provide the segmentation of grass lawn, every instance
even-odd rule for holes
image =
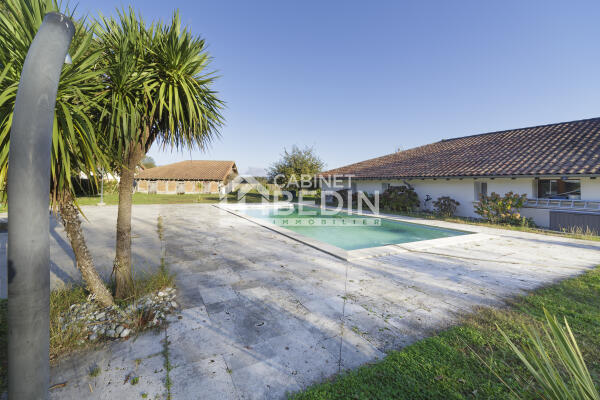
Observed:
[[[510,392],[478,357],[482,358],[509,386],[523,398],[530,399],[541,398],[535,393],[536,387],[526,370],[513,354],[496,328],[496,324],[502,328],[515,343],[524,343],[526,339],[522,327],[524,323],[537,325],[544,319],[543,307],[561,319],[566,316],[593,377],[600,386],[600,266],[592,271],[511,301],[510,306],[500,310],[482,309],[467,318],[458,326],[416,343],[400,351],[392,352],[381,361],[344,374],[330,381],[314,386],[303,392],[290,396],[294,400],[307,399],[462,399],[466,398],[485,399],[512,399]]]
[[[157,194],[133,193],[133,204],[178,204],[201,203],[217,203],[221,201],[219,194],[183,194],[179,195],[167,194]],[[100,195],[96,196],[82,196],[77,198],[77,202],[81,206],[97,205],[100,201]],[[108,205],[118,205],[118,193],[104,193],[104,203]],[[261,203],[262,197],[258,192],[248,192],[245,197],[246,203]],[[237,202],[237,194],[228,194],[227,201],[233,203]],[[0,212],[7,212],[7,205],[0,203]]]
[[[182,194],[178,195],[168,194],[157,194],[133,193],[133,204],[172,204],[195,203],[216,203],[220,201],[219,194]],[[77,200],[80,206],[89,205],[97,205],[100,201],[100,196],[92,196],[88,197],[78,197]],[[109,193],[104,195],[104,202],[108,205],[118,205],[118,193]],[[246,195],[246,202],[252,203],[261,202],[262,195],[251,192]],[[227,202],[236,202],[237,198],[235,194],[231,194],[227,196]]]

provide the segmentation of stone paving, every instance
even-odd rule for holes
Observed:
[[[600,263],[600,243],[518,232],[429,221],[424,223],[488,234],[485,240],[437,247],[414,246],[411,251],[383,257],[343,261],[210,205],[134,206],[134,230],[141,240],[134,239],[135,253],[152,261],[160,258],[161,243],[155,235],[158,215],[164,218],[164,249],[167,263],[177,275],[178,301],[184,308],[171,318],[167,328],[158,333],[150,332],[127,341],[109,344],[100,349],[63,358],[52,369],[52,384],[67,382],[66,386],[51,390],[52,398],[142,398],[165,398],[166,358],[173,367],[168,371],[173,399],[279,399],[342,371],[382,358],[390,350],[400,348],[457,322],[459,315],[481,305],[499,306],[506,298],[582,272]],[[84,208],[91,221],[85,233],[106,238],[99,247],[92,246],[92,254],[106,253],[114,227],[96,226],[114,220],[110,209]],[[89,377],[89,369],[97,365],[103,372],[97,377]],[[129,378],[139,376],[139,384],[132,385]]]

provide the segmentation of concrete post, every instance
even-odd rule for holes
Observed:
[[[59,79],[75,29],[71,20],[60,13],[49,13],[45,17],[30,47],[24,63],[16,99],[10,139],[8,182],[8,387],[9,399],[20,400],[47,399],[49,384],[49,305],[50,283],[49,244],[49,211],[50,157],[54,110]]]

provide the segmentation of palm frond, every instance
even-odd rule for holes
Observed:
[[[542,334],[531,328],[525,328],[530,343],[520,348],[515,345],[504,331],[498,328],[500,332],[511,348],[535,379],[540,388],[540,396],[545,399],[560,400],[600,400],[600,395],[597,390],[566,318],[564,320],[564,327],[559,324],[558,319],[550,314],[544,309],[547,325]],[[544,344],[544,337],[551,348]]]
[[[186,27],[182,29],[179,14],[175,12],[170,24],[154,23],[147,27],[142,18],[130,9],[120,10],[116,18],[100,17],[96,31],[104,49],[102,62],[106,69],[104,85],[111,94],[105,98],[102,114],[103,128],[105,132],[106,144],[115,156],[123,158],[133,146],[142,145],[147,148],[153,143],[178,148],[204,147],[219,134],[218,129],[222,126],[223,118],[220,114],[223,104],[217,97],[217,93],[211,89],[215,76],[206,72],[210,59],[205,49],[205,42],[192,34]]]
[[[64,191],[75,192],[70,179],[82,172],[93,179],[97,174],[97,170],[107,165],[107,160],[102,154],[97,142],[95,124],[92,120],[97,118],[99,103],[102,99],[101,72],[98,62],[101,53],[93,36],[93,32],[80,22],[76,22],[76,32],[71,45],[72,64],[64,66],[60,77],[55,110],[55,122],[52,135],[51,172],[51,195],[54,206]],[[0,17],[0,39],[3,45],[0,51],[0,64],[3,68],[0,86],[0,187],[5,187],[8,165],[8,151],[10,144],[10,130],[17,89],[24,61],[31,43],[46,13],[53,11],[62,11],[69,14],[69,10],[59,10],[59,4],[54,0],[5,0],[5,11]]]

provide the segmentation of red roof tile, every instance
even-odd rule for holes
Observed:
[[[438,142],[326,171],[321,175],[352,175],[356,177],[371,178],[446,177],[469,176],[507,176],[530,175],[600,175],[600,118],[589,119],[467,136]]]
[[[232,171],[237,173],[237,168],[234,161],[193,160],[189,160],[167,165],[147,169],[136,174],[136,179],[163,180],[213,180],[215,181],[224,180]]]

